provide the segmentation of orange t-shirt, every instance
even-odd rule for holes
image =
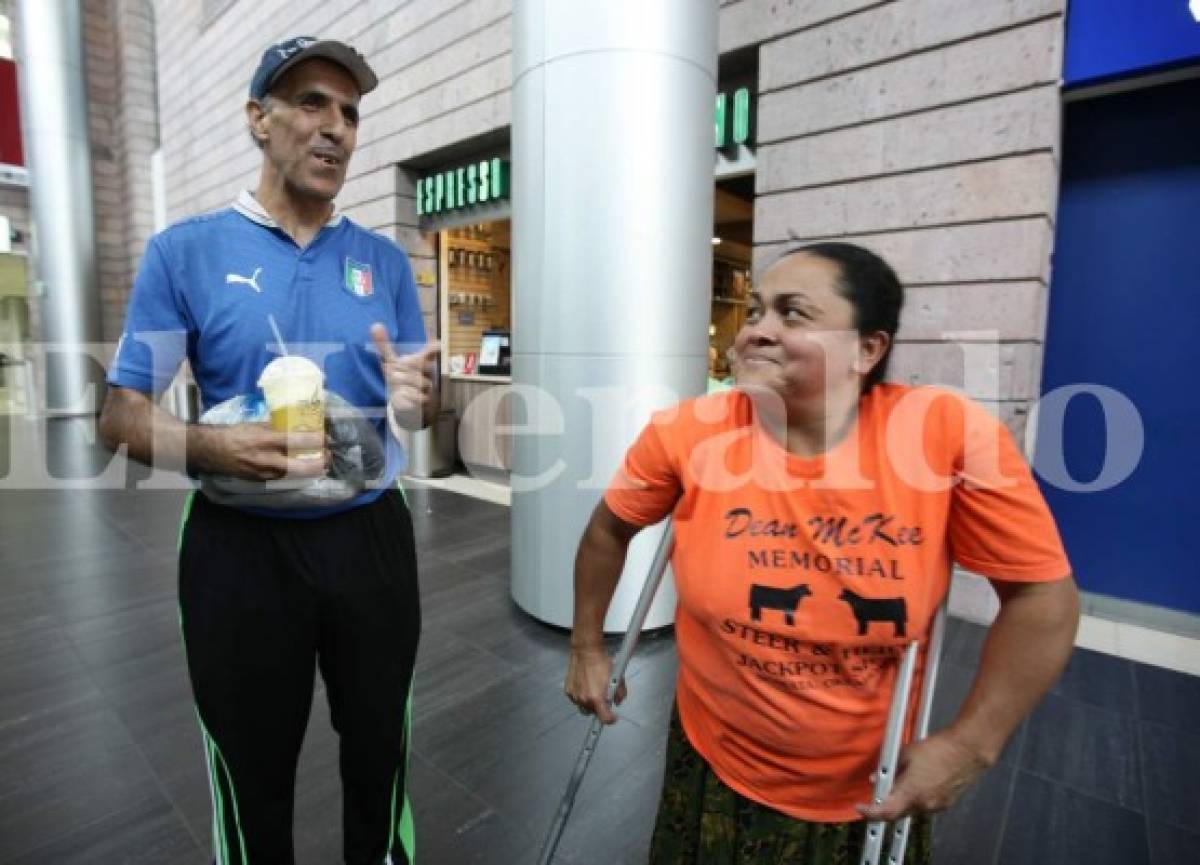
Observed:
[[[678,707],[688,739],[725,783],[750,798],[797,818],[834,823],[860,817],[853,805],[869,801],[899,659],[907,641],[924,638],[948,587],[952,560],[971,570],[1000,580],[1043,581],[1066,577],[1070,571],[1055,524],[1010,433],[980,406],[950,391],[887,384],[874,387],[860,402],[858,418],[847,437],[821,457],[801,458],[787,453],[754,419],[749,398],[737,390],[692,400],[655,415],[631,449],[604,499],[615,515],[634,525],[649,525],[674,512],[677,539],[672,560],[677,590]]]

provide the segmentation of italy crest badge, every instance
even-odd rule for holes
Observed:
[[[358,297],[370,297],[373,293],[373,283],[370,265],[356,262],[348,257],[345,259],[344,278],[345,288],[351,293]]]

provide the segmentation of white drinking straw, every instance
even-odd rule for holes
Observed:
[[[276,322],[272,314],[268,313],[267,317],[270,325],[282,354],[286,357],[289,355]]]

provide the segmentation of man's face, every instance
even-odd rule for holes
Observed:
[[[303,197],[332,201],[343,186],[350,157],[356,145],[359,95],[354,79],[339,65],[320,59],[311,59],[288,70],[271,89],[269,96],[262,104],[252,101],[247,108],[253,133],[263,146],[264,154],[292,192]]]

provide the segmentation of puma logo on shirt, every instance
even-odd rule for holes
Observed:
[[[257,293],[261,293],[261,288],[257,283],[257,279],[262,269],[261,267],[255,269],[252,275],[248,277],[243,276],[233,273],[228,273],[225,278],[226,284],[245,284],[254,289]]]

